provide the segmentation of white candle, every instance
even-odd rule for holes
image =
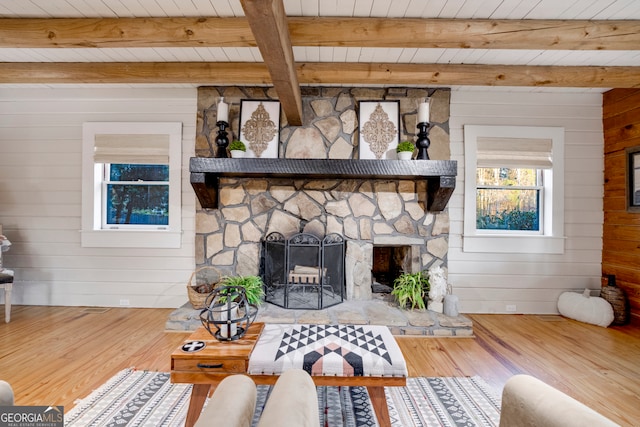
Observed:
[[[429,103],[427,98],[427,101],[420,104],[418,112],[418,123],[430,122],[429,121]]]
[[[220,333],[221,337],[225,338],[229,338],[237,336],[237,323],[233,322],[229,322],[230,319],[238,319],[238,305],[234,303],[229,307],[226,302],[222,307],[220,314],[220,321],[227,322],[220,325]]]
[[[235,323],[232,323],[228,324],[222,324],[220,327],[220,336],[223,338],[232,338],[236,336],[237,334],[237,324]],[[228,320],[226,319],[226,315],[225,313],[225,318],[222,320]]]
[[[219,121],[228,122],[229,105],[225,103],[224,104],[223,98],[221,98],[219,104],[218,102],[217,111],[217,119],[218,123]]]

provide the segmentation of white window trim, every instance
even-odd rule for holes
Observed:
[[[536,253],[559,254],[564,253],[564,128],[560,127],[500,126],[464,125],[465,166],[465,180],[463,252],[504,253]],[[476,230],[476,189],[477,139],[483,137],[552,139],[552,151],[553,167],[543,172],[544,185],[553,191],[544,191],[543,210],[543,235],[534,235],[514,232],[509,235],[502,233],[493,234],[485,230]]]
[[[182,122],[88,122],[83,124],[82,177],[82,215],[81,246],[86,247],[166,248],[180,248],[182,236],[181,221],[181,172]],[[96,134],[168,134],[170,139],[169,158],[169,225],[164,229],[143,230],[119,229],[102,229],[101,220],[102,201],[100,197],[101,193],[102,167],[95,164],[93,158],[95,139]]]

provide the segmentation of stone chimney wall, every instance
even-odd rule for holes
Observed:
[[[236,275],[258,274],[260,270],[261,241],[269,232],[278,231],[288,237],[302,231],[321,237],[329,233],[339,233],[347,238],[346,273],[347,299],[370,299],[372,249],[374,245],[407,245],[412,247],[412,270],[417,271],[435,265],[446,267],[449,235],[449,219],[447,210],[437,213],[426,212],[424,197],[426,185],[425,181],[347,179],[323,180],[307,179],[302,176],[298,179],[267,179],[221,178],[219,210],[198,209],[196,216],[196,266],[213,265],[226,274]],[[302,87],[303,127],[288,126],[285,116],[281,114],[279,158],[358,159],[358,102],[366,100],[398,100],[400,105],[400,140],[416,140],[417,107],[428,95],[431,99],[430,158],[434,160],[449,160],[449,109],[450,91],[446,89],[391,88]],[[274,89],[267,87],[201,87],[198,91],[198,123],[196,141],[196,156],[213,158],[216,145],[216,107],[221,95],[229,105],[230,140],[238,137],[240,101],[244,99],[260,100],[277,100]]]

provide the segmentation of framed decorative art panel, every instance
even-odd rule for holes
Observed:
[[[245,143],[246,147],[246,152],[245,157],[256,158],[278,158],[280,113],[280,102],[268,100],[241,100],[239,139]]]
[[[397,159],[396,148],[398,144],[400,135],[399,114],[399,101],[359,101],[359,155],[360,159]]]
[[[627,157],[627,210],[630,212],[640,212],[640,145],[626,149]]]

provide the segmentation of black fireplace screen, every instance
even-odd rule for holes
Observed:
[[[265,300],[281,307],[295,309],[323,309],[343,302],[344,286],[344,263],[345,247],[343,237],[337,234],[329,234],[322,239],[307,233],[296,234],[287,240],[281,233],[274,232],[267,235],[264,242],[264,266]]]

